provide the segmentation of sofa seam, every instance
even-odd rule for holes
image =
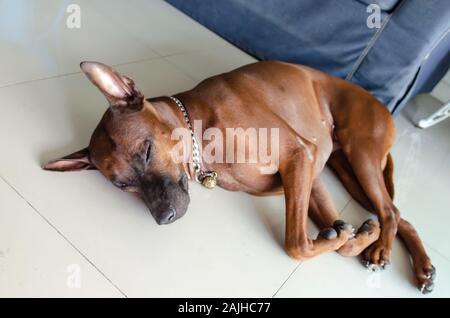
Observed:
[[[446,37],[450,35],[450,28],[448,28],[433,44],[433,45],[430,49],[423,57],[414,75],[410,84],[406,86],[404,94],[399,98],[395,101],[395,105],[393,105],[392,112],[393,114],[397,110],[399,106],[403,103],[405,99],[407,99],[416,85],[417,79],[421,70],[423,66],[427,61],[433,52]]]
[[[392,12],[388,14],[386,18],[385,18],[381,27],[377,31],[371,38],[366,46],[356,61],[353,65],[350,72],[347,75],[345,79],[350,81],[358,70],[371,50],[373,48],[381,34],[391,19],[403,5],[406,1],[402,0],[395,8]]]

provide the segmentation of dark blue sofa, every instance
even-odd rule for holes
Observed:
[[[410,98],[422,92],[430,91],[450,67],[450,0],[166,0],[171,4],[235,45],[259,59],[277,59],[307,65],[356,83],[367,89],[385,104],[394,114],[399,112]],[[374,11],[366,12],[369,4],[376,4],[380,7],[381,19],[380,28],[368,28],[366,21]]]

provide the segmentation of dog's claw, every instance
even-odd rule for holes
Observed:
[[[385,269],[386,267],[386,266],[390,264],[389,262],[382,263],[378,265],[379,264],[374,264],[367,260],[363,260],[363,265],[369,270],[373,272],[377,272]]]
[[[354,234],[354,229],[352,225],[342,220],[336,220],[333,225],[333,229],[334,227],[337,231],[338,232],[343,231],[348,232],[351,237],[353,232]]]
[[[434,288],[434,284],[435,283],[431,282],[427,284],[423,284],[420,288],[420,292],[423,294],[427,294],[432,292]]]
[[[380,265],[382,270],[384,270],[389,264],[390,266],[390,262],[389,261],[385,261],[386,262],[382,262]]]
[[[373,264],[369,262],[371,261],[364,261],[363,263],[365,267],[369,270],[373,272],[378,272],[376,271],[380,270],[380,266],[376,265],[378,264]]]
[[[430,276],[431,280],[432,280],[434,281],[436,277],[436,269],[432,264],[432,273],[431,271]]]
[[[358,233],[363,232],[368,232],[370,229],[370,227],[368,223],[366,221],[365,223],[361,225],[362,226],[358,229]]]
[[[389,261],[381,262],[380,264],[376,264],[372,263],[368,260],[363,260],[363,265],[368,269],[373,272],[375,272],[385,270],[388,265],[390,265],[390,263]]]
[[[427,294],[432,292],[434,288],[434,281],[436,277],[436,269],[432,264],[431,266],[431,270],[425,270],[423,271],[427,274],[425,276],[426,280],[420,285],[419,284],[419,289],[422,294]]]
[[[370,264],[369,267],[369,268],[372,272],[376,272],[380,270],[378,269],[380,269],[378,265],[374,264]]]
[[[334,239],[337,238],[338,235],[337,231],[333,228],[327,228],[322,230],[321,230],[318,235],[320,237],[322,237],[328,240]]]

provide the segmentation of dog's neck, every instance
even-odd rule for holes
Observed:
[[[160,97],[147,99],[155,109],[158,115],[159,119],[167,125],[171,131],[177,128],[189,129],[182,112],[174,102],[169,97],[163,96],[165,97]],[[186,173],[191,180],[195,180],[195,174],[192,162],[192,140],[184,138],[182,140],[185,144],[183,149],[189,149],[190,153],[189,154],[191,160],[187,163],[183,164]],[[197,111],[196,107],[196,103],[186,104],[183,98],[183,102],[189,113],[191,124],[194,125],[194,120],[203,119]],[[197,140],[200,145],[202,145],[202,139],[204,127],[202,127],[202,131],[194,131]],[[202,161],[202,168],[206,169],[208,168]]]

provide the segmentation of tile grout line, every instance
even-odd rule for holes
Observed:
[[[82,72],[80,71],[73,71],[75,72],[71,72],[59,74],[51,76],[44,77],[28,80],[12,83],[1,86],[0,85],[0,89],[5,88],[16,86],[24,84],[28,84],[34,82],[38,82],[53,79],[55,79],[78,74],[82,74]],[[142,59],[121,63],[110,65],[113,67],[124,66],[132,64],[140,63],[145,62],[156,60],[163,60],[165,56],[159,56],[158,54],[158,56]]]
[[[293,275],[301,265],[302,263],[301,261],[292,271],[289,275],[280,286],[272,296],[271,298],[274,298],[284,286],[287,282]]]
[[[118,67],[123,66],[151,61],[162,60],[166,62],[175,68],[186,76],[193,80],[198,81],[198,79],[193,78],[187,74],[168,59],[172,57],[194,52],[202,51],[205,49],[199,49],[197,50],[189,50],[175,53],[171,53],[166,55],[161,55],[155,52],[155,56],[147,58],[135,60],[127,62],[113,64],[109,65],[113,67]],[[83,72],[79,71],[73,71],[75,72],[70,72],[43,77],[11,83],[5,85],[1,85],[0,89],[5,88],[22,85],[22,84],[26,84],[65,77],[80,74]]]
[[[166,58],[166,57],[163,58],[164,60],[178,71],[180,72],[185,76],[191,80],[195,83],[197,83],[202,80],[195,78],[189,74],[184,70],[178,66],[173,62],[170,60],[170,56]]]
[[[110,65],[114,67],[121,66],[154,60],[163,60],[168,63],[182,73],[187,76],[191,79],[197,82],[199,80],[191,77],[173,63],[170,62],[168,58],[189,53],[197,52],[205,50],[212,50],[217,48],[211,47],[212,48],[193,49],[189,49],[178,52],[167,53],[165,54],[160,52],[154,48],[149,45],[144,41],[134,38],[136,41],[155,54],[155,56],[147,58],[135,60],[122,63],[112,64]],[[0,89],[33,82],[42,81],[64,77],[79,74],[83,72],[77,71],[75,72],[70,72],[44,77],[28,80],[11,83],[4,85],[0,85]],[[133,33],[125,28],[124,31],[127,34],[134,37]],[[95,7],[91,7],[98,15],[99,13],[95,8]],[[113,19],[106,14],[103,16],[107,18]],[[235,48],[243,52],[244,52],[235,46],[231,45]]]
[[[292,271],[280,286],[272,296],[272,298],[274,298],[284,286],[288,281],[295,273],[302,264],[304,262],[300,262]],[[343,208],[339,211],[339,217],[341,214],[350,203],[354,199],[350,198]]]
[[[214,49],[221,49],[214,46],[205,48],[195,49],[188,49],[177,52],[167,53],[162,52],[158,49],[150,45],[147,41],[136,38],[133,32],[127,28],[127,25],[122,22],[122,20],[115,18],[111,15],[107,13],[103,13],[97,10],[95,6],[87,5],[99,15],[103,15],[106,19],[114,21],[114,23],[121,24],[122,28],[125,33],[131,36],[139,43],[154,53],[160,58],[167,58],[175,56],[182,55],[188,53],[194,53],[200,51]],[[228,44],[242,52],[246,53],[235,45],[229,42],[223,38],[219,36],[193,19],[188,15],[180,11],[174,7],[170,4],[168,5],[178,13],[180,13],[191,22],[193,22],[205,30],[201,31],[203,32],[205,31],[211,33],[222,41]]]
[[[59,230],[41,213],[37,209],[11,184],[5,180],[3,176],[0,176],[0,179],[4,182],[21,198],[55,231],[73,248],[95,269],[99,273],[118,291],[126,298],[128,297],[113,281],[94,264],[88,257],[69,240],[63,233]]]
[[[190,79],[197,83],[203,80],[205,78],[197,78],[193,76],[188,72],[180,67],[175,63],[170,58],[177,57],[187,54],[208,51],[217,51],[222,49],[220,48],[204,48],[206,49],[202,49],[190,50],[177,53],[173,53],[166,55],[162,56],[162,58],[172,66]],[[248,55],[248,54],[237,47],[233,46],[236,50],[240,51],[240,52]],[[255,60],[251,63],[259,61],[255,59]]]
[[[353,200],[354,202],[354,200],[351,196],[348,201],[344,206],[339,212],[338,215],[341,216],[341,215],[347,207]]]
[[[0,89],[12,87],[17,86],[24,84],[28,84],[34,82],[38,82],[53,79],[60,78],[62,77],[75,75],[80,73],[82,72],[78,71],[76,72],[72,72],[54,75],[54,76],[43,77],[34,79],[17,82],[4,85],[0,86]]]
[[[440,256],[446,261],[450,263],[450,259],[445,255],[441,253],[438,249],[435,248],[427,242],[428,241],[423,240],[424,245],[435,252],[436,253]]]

